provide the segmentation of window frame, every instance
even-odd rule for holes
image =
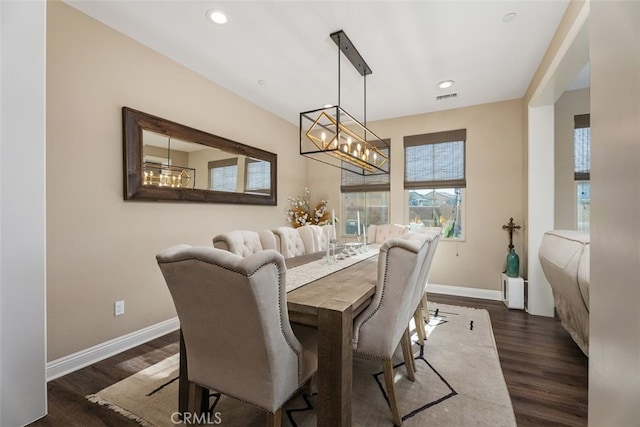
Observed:
[[[231,158],[209,161],[207,165],[208,171],[208,184],[209,190],[217,191],[232,192],[237,192],[237,186],[238,184],[237,179],[238,159],[236,156]],[[236,174],[235,188],[232,190],[225,190],[215,189],[213,185],[212,178],[213,180],[214,169],[227,168],[225,167],[235,166],[235,176]]]
[[[343,168],[341,172],[341,199],[340,214],[343,219],[340,229],[343,236],[355,236],[358,234],[347,233],[347,229],[346,194],[364,194],[364,204],[360,219],[367,229],[372,223],[368,220],[368,212],[367,197],[368,193],[386,193],[386,217],[388,223],[390,216],[390,163],[388,160],[383,167],[389,173],[382,175],[362,175],[358,173],[353,173]],[[387,146],[377,145],[381,150],[385,151],[390,160],[390,139],[382,139]]]
[[[455,130],[445,131],[409,136],[404,136],[404,192],[405,220],[411,226],[410,210],[409,201],[411,191],[428,191],[448,190],[459,191],[460,200],[456,215],[460,225],[460,237],[443,237],[443,240],[449,240],[458,242],[466,241],[466,200],[467,196],[466,185],[466,165],[467,129],[457,129]],[[428,173],[437,179],[426,180],[416,177],[419,171],[415,171],[408,167],[413,160],[408,153],[408,149],[420,146],[433,146],[432,160],[434,165]],[[461,158],[448,163],[437,158],[440,154],[436,152],[435,146],[439,144],[457,144],[462,143],[461,152]],[[443,177],[438,172],[444,169],[435,167],[443,164],[449,167]],[[455,152],[461,150],[456,145],[451,145],[451,149]],[[449,147],[444,146],[445,150]]]
[[[575,206],[575,229],[583,231],[590,231],[590,202],[589,205],[589,221],[579,221],[582,216],[581,209],[585,207],[581,202],[580,185],[589,185],[589,196],[591,192],[590,183],[591,146],[590,113],[574,115],[574,139],[573,143],[574,151],[574,164]],[[578,129],[589,129],[588,136],[584,136],[578,141]],[[586,157],[586,160],[579,161],[578,157]]]

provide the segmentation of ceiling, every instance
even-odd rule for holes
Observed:
[[[364,79],[342,55],[340,72],[340,103],[344,109],[362,121],[370,121],[487,103],[523,97],[568,4],[568,0],[498,1],[481,0],[401,1],[313,1],[309,0],[213,1],[65,0],[70,5],[193,70],[236,94],[297,125],[300,112],[338,103],[338,48],[329,35],[343,29],[374,73],[366,77],[366,104]],[[205,18],[209,9],[223,10],[229,19],[225,25],[214,24]],[[438,89],[437,82],[452,79],[456,84],[448,89]],[[436,96],[456,93],[457,97],[437,101]],[[509,13],[516,13],[516,18],[509,22],[502,20]]]

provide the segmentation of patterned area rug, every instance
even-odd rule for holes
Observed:
[[[396,388],[404,426],[516,426],[515,417],[500,365],[488,313],[484,310],[429,303],[431,318],[427,327],[428,339],[424,348],[414,343],[416,366],[416,382],[407,380],[401,350],[394,359]],[[210,413],[198,419],[194,418],[181,422],[177,413],[178,354],[94,394],[86,397],[90,400],[106,406],[146,426],[166,426],[190,424],[233,426],[263,426],[266,420],[265,413],[247,404],[216,393],[210,395]],[[381,362],[357,356],[354,360],[352,421],[354,426],[388,426],[393,424],[386,394]],[[286,403],[282,426],[316,426],[315,408],[317,396],[300,393]]]

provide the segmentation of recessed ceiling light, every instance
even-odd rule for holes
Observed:
[[[222,11],[213,9],[208,11],[206,15],[208,19],[212,22],[216,24],[222,25],[226,23],[228,20],[227,16]]]
[[[442,81],[437,84],[438,88],[443,89],[449,88],[455,84],[456,83],[452,80],[444,80],[446,81]]]
[[[508,23],[512,21],[517,17],[517,13],[513,12],[512,12],[505,14],[502,19],[502,20],[504,23]]]

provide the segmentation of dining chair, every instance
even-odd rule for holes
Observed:
[[[187,372],[189,381],[207,389],[216,391],[253,405],[267,411],[267,426],[280,426],[282,407],[317,371],[317,337],[315,329],[300,326],[293,329],[289,321],[286,298],[286,269],[282,255],[273,250],[264,250],[244,258],[230,252],[211,247],[194,247],[187,245],[178,245],[162,251],[156,258],[174,302],[179,319],[187,357]]]
[[[409,227],[405,225],[397,224],[385,224],[375,225],[373,224],[368,226],[367,233],[367,243],[381,243],[390,238],[399,237],[409,232]]]
[[[382,360],[386,388],[394,424],[399,427],[402,423],[399,412],[395,390],[392,357],[400,343],[402,349],[407,376],[411,382],[415,380],[413,360],[408,326],[417,306],[417,288],[423,286],[417,281],[428,250],[428,240],[426,235],[416,234],[388,239],[381,246],[379,251],[376,289],[371,304],[354,319],[353,346],[355,353],[371,356]]]
[[[285,258],[289,258],[306,254],[304,243],[297,229],[292,227],[282,226],[272,230],[275,236],[276,244],[276,248]]]
[[[301,226],[296,229],[303,243],[305,249],[305,253],[312,253],[322,251],[326,249],[326,241],[323,237],[323,227],[318,225],[312,224],[306,224]]]
[[[244,230],[236,230],[216,235],[213,239],[213,246],[220,249],[226,250],[240,256],[245,257],[260,251],[267,249],[276,249],[276,240],[274,234],[269,230],[252,231]]]
[[[431,266],[442,232],[442,228],[438,227],[427,227],[415,232],[423,235],[427,237],[428,250],[418,277],[417,296],[419,302],[414,315],[414,322],[416,327],[416,331],[418,335],[418,341],[420,345],[424,345],[424,343],[427,338],[424,322],[429,320],[428,304],[426,290],[428,283],[428,279]]]

